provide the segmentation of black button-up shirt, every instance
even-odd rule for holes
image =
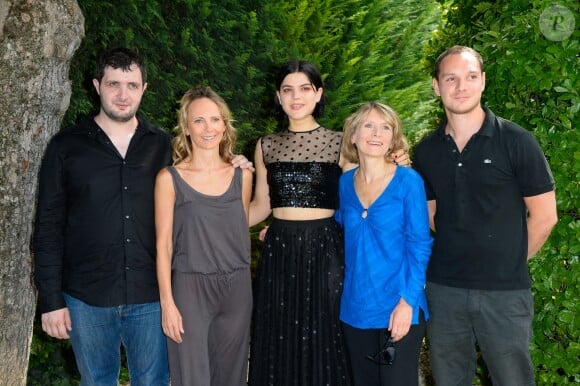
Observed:
[[[94,306],[109,307],[125,304],[137,304],[157,301],[159,297],[156,276],[155,262],[154,185],[157,172],[171,163],[171,139],[168,134],[139,117],[139,125],[130,143],[125,158],[122,157],[104,132],[91,117],[77,125],[57,133],[49,143],[41,166],[36,224],[33,243],[35,262],[35,279],[39,294],[40,312],[47,312],[66,307],[63,297],[64,292]]]

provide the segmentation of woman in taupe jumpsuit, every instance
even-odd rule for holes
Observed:
[[[224,101],[208,87],[195,87],[186,92],[181,101],[178,131],[173,151],[174,164],[158,173],[155,189],[155,207],[157,238],[157,270],[160,292],[163,330],[167,337],[172,386],[202,386],[245,385],[246,381],[252,299],[250,268],[250,243],[248,223],[248,214],[252,185],[252,173],[247,169],[234,168],[230,162],[235,135],[230,112]]]

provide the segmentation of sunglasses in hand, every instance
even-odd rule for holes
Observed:
[[[385,333],[385,342],[379,352],[374,355],[367,355],[366,358],[378,364],[383,365],[392,365],[395,358],[395,351],[394,342],[387,330]]]

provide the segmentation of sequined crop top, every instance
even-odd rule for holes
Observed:
[[[342,171],[339,165],[340,150],[342,133],[319,127],[307,132],[298,132],[286,131],[269,135],[262,138],[261,146],[264,160],[266,166],[271,208],[288,207],[334,209],[338,209],[338,181]]]

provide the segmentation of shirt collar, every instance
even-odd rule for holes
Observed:
[[[85,129],[88,136],[94,138],[101,129],[99,125],[95,121],[95,115],[87,118]],[[143,130],[147,132],[154,133],[155,131],[155,127],[137,113],[138,126],[137,126],[136,132]]]
[[[478,132],[474,135],[480,135],[488,137],[493,137],[493,127],[494,127],[493,123],[496,118],[493,112],[486,106],[482,106],[485,113],[485,117],[482,125]],[[445,128],[447,124],[447,118],[445,115],[438,129],[437,130],[437,134],[439,138],[443,139],[446,137]]]

